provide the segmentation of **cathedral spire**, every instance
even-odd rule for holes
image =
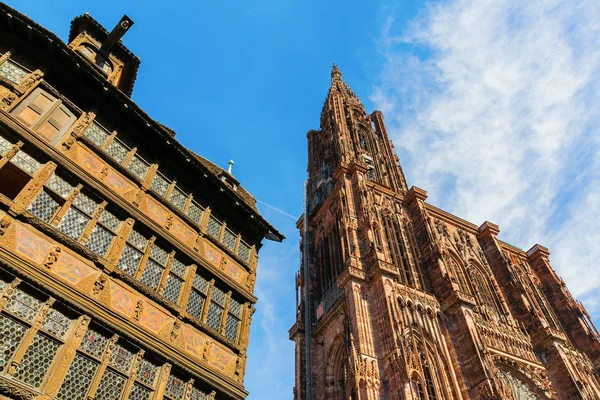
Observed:
[[[332,84],[336,81],[340,81],[342,80],[342,76],[341,72],[338,67],[336,63],[333,63],[332,71],[331,72],[331,76]]]

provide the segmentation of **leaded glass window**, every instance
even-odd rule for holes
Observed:
[[[158,287],[164,268],[154,261],[150,259],[147,262],[141,278],[142,283],[156,290]]]
[[[222,240],[222,243],[229,249],[233,251],[234,250],[237,237],[236,236],[231,230],[227,229],[225,229]]]
[[[70,328],[73,324],[74,320],[71,318],[64,312],[59,309],[51,308],[45,318],[41,328],[47,332],[61,339],[65,339],[66,335]]]
[[[46,186],[60,196],[65,199],[69,197],[72,192],[74,188],[73,186],[55,173],[49,180]]]
[[[218,305],[214,302],[210,302],[206,323],[212,328],[219,332],[221,323],[223,311],[223,308]]]
[[[29,322],[32,322],[43,305],[43,301],[36,297],[18,288],[17,288],[9,301],[5,307],[5,310],[10,312],[20,318]]]
[[[181,289],[183,285],[186,267],[180,260],[174,259],[172,263],[171,269],[168,277],[166,283],[163,295],[169,300],[174,303],[177,303]]]
[[[139,368],[136,375],[136,379],[148,386],[153,387],[155,382],[158,370],[158,366],[148,360],[142,359],[140,362]]]
[[[88,357],[78,352],[76,353],[61,387],[56,397],[57,399],[64,400],[83,400],[87,399],[87,393],[94,377],[99,366],[99,362]]]
[[[58,225],[59,229],[68,236],[76,240],[78,240],[90,220],[86,215],[76,209],[72,207],[67,210],[65,215]]]
[[[11,359],[20,343],[28,328],[26,325],[11,317],[0,313],[0,353],[3,357],[0,357],[0,372],[4,372],[7,362]]]
[[[238,247],[237,253],[243,260],[247,262],[249,261],[250,251],[250,246],[241,240]]]
[[[121,255],[118,263],[118,267],[122,270],[128,273],[129,275],[134,276],[138,268],[142,258],[143,254],[134,247],[128,244],[127,243]]]
[[[241,322],[241,316],[242,306],[239,302],[232,298],[230,298],[229,307],[229,312],[226,319],[225,332],[225,336],[231,341],[235,342],[237,338],[239,326]]]
[[[195,223],[200,224],[203,211],[202,207],[195,202],[193,200],[190,204],[188,209],[186,213]]]
[[[120,371],[124,373],[128,373],[131,367],[135,355],[133,351],[125,347],[121,344],[117,343],[112,351],[110,361],[110,365],[114,367]]]
[[[140,250],[144,250],[148,242],[148,238],[136,230],[132,230],[128,239],[128,242],[132,244]]]
[[[66,400],[84,400],[88,398],[87,394],[90,388],[91,382],[96,374],[109,340],[107,336],[90,327],[85,334],[81,343],[70,366],[64,381],[57,395],[57,399]]]
[[[108,210],[104,210],[99,217],[98,222],[92,231],[86,246],[91,250],[97,254],[104,256],[113,240],[117,235],[121,222],[117,217]]]
[[[75,199],[73,203],[78,208],[82,211],[89,215],[92,215],[98,205],[98,203],[83,193],[80,193]]]
[[[34,337],[15,373],[14,378],[32,386],[37,387],[41,384],[61,344],[57,341],[42,333],[38,332]]]
[[[129,149],[117,139],[114,139],[108,147],[106,151],[112,158],[120,164],[124,161],[126,157],[129,152]]]
[[[151,184],[151,188],[155,191],[161,196],[163,197],[166,195],[170,182],[162,175],[157,172],[155,175]]]
[[[13,143],[11,142],[7,139],[1,136],[0,137],[0,155],[5,155],[11,147],[12,149]]]
[[[198,274],[195,274],[193,279],[192,290],[191,290],[186,309],[189,314],[196,318],[201,319],[209,285],[210,283],[205,279]]]
[[[212,301],[214,301],[223,306],[224,306],[227,294],[221,290],[217,286],[213,287],[212,296]]]
[[[169,399],[175,400],[179,400],[183,398],[186,383],[181,379],[171,374],[168,379],[165,391],[165,397]]]
[[[175,207],[181,211],[183,211],[184,208],[188,197],[182,190],[177,187],[175,187],[172,192],[170,197],[170,201]]]
[[[101,379],[98,389],[96,393],[95,399],[100,400],[119,400],[123,390],[126,382],[126,378],[120,374],[112,370],[107,368]]]
[[[27,210],[42,220],[47,223],[50,223],[51,219],[60,206],[60,204],[54,199],[43,189],[40,193],[30,205]]]
[[[147,163],[137,155],[132,158],[132,159],[130,163],[127,168],[131,172],[140,179],[143,179],[146,175],[149,168],[149,164]]]
[[[152,393],[152,391],[135,382],[128,397],[128,400],[149,400]]]
[[[103,128],[94,121],[86,130],[84,134],[90,141],[99,147],[102,147],[108,138],[110,134]]]
[[[26,77],[28,73],[26,70],[10,60],[7,60],[0,65],[0,75],[14,83],[18,84]]]
[[[83,340],[80,345],[79,349],[96,358],[101,358],[107,345],[109,341],[109,337],[93,328],[89,328],[86,333]]]
[[[221,231],[222,223],[218,221],[215,217],[211,215],[209,219],[207,227],[207,231],[213,238],[218,239],[219,239],[220,231]]]
[[[198,388],[192,387],[192,389],[190,395],[190,400],[205,400],[207,394]]]
[[[237,338],[238,329],[240,321],[231,314],[228,314],[226,321],[225,331],[225,335],[230,341],[235,342]]]
[[[16,154],[10,161],[15,165],[24,171],[31,175],[32,175],[41,167],[40,163],[28,154],[23,151],[24,150],[19,150]]]

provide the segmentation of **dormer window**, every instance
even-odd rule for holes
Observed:
[[[105,59],[102,55],[98,54],[97,51],[90,46],[84,45],[79,48],[79,50],[82,54],[91,61],[103,72],[107,75],[111,74],[113,69],[109,61]]]

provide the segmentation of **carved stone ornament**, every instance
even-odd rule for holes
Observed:
[[[10,381],[0,378],[0,392],[12,399],[12,398],[20,400],[31,400],[35,399],[38,395],[34,392],[28,389]]]
[[[45,268],[50,269],[51,269],[54,264],[56,263],[61,252],[61,248],[59,246],[55,246],[51,251],[48,256],[46,262],[43,264]]]
[[[5,233],[7,228],[9,227],[13,220],[13,218],[8,215],[4,215],[0,220],[0,236],[3,236]]]
[[[19,84],[18,89],[21,93],[25,93],[26,92],[30,89],[38,82],[42,79],[43,75],[44,75],[42,71],[38,70],[37,70],[35,71],[34,71],[30,74]]]
[[[94,283],[93,292],[93,294],[97,296],[98,295],[104,290],[107,280],[108,282],[108,277],[109,276],[104,273],[102,273]]]
[[[15,93],[11,92],[8,92],[8,93],[4,95],[0,104],[0,108],[4,110],[5,110],[9,109],[14,102],[18,99],[18,97]]]
[[[140,315],[141,317],[141,312],[143,311],[144,305],[145,304],[143,300],[138,300],[136,307],[133,314],[133,318],[134,320],[139,321]]]

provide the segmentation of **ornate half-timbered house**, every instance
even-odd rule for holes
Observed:
[[[250,324],[253,311],[257,256],[263,238],[279,241],[284,237],[259,215],[254,199],[230,174],[178,143],[173,132],[151,118],[130,99],[140,61],[120,40],[134,22],[125,16],[110,33],[88,14],[73,19],[67,43],[7,5],[0,3],[0,399],[121,400],[244,399],[247,395],[243,382]]]
[[[426,203],[426,191],[408,186],[379,111],[367,114],[360,100],[342,80],[341,72],[334,65],[331,86],[321,113],[320,129],[308,132],[308,174],[304,214],[298,222],[303,258],[297,280],[297,319],[289,333],[296,346],[296,377],[294,393],[297,400],[325,399],[330,400],[404,399],[411,400],[510,399],[599,399],[600,342],[598,333],[584,307],[574,299],[550,265],[548,249],[536,244],[527,252],[498,239],[499,227],[487,221],[479,227]]]

